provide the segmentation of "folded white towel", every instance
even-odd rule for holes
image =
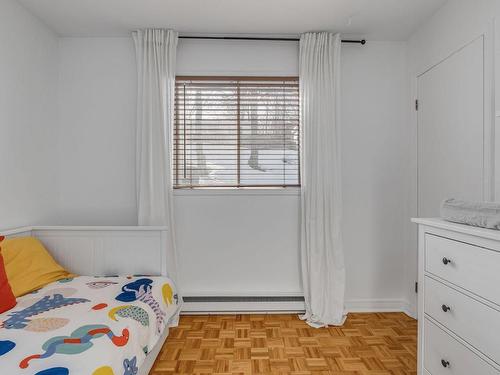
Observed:
[[[444,220],[474,226],[500,230],[500,203],[488,202],[471,202],[458,200],[451,198],[443,201],[441,207],[441,215]]]

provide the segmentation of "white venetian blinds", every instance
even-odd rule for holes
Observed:
[[[173,146],[173,179],[175,188],[214,187],[275,187],[300,186],[299,139],[299,83],[297,77],[177,77],[175,92],[175,112]]]

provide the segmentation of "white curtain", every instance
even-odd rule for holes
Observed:
[[[340,147],[340,116],[339,109],[341,36],[325,32],[320,33],[306,33],[301,36],[299,64],[302,138],[301,155],[301,194],[302,202],[301,245],[302,279],[306,305],[306,313],[303,317],[312,327],[321,327],[329,325],[342,325],[345,320],[344,304],[345,272],[342,242],[341,223],[342,213]]]
[[[168,230],[167,256],[168,276],[177,281],[177,260],[175,254],[175,238],[173,214],[173,195],[171,167],[171,145],[173,127],[176,52],[178,39],[178,34],[172,30],[150,29],[132,32],[135,45],[138,74],[137,131],[136,158],[136,184],[138,211],[138,224],[148,226],[167,226]]]

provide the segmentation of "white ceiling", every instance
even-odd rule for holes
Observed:
[[[406,40],[413,31],[447,1],[445,0],[17,0],[61,36],[115,36],[126,35],[135,28],[156,27],[172,28],[184,34],[210,33],[215,34],[277,34],[281,35],[296,34],[307,31],[325,30],[362,36],[372,40]]]

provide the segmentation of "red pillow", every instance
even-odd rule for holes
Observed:
[[[0,313],[6,312],[16,306],[16,299],[12,291],[6,275],[6,273],[3,258],[0,250]],[[4,237],[0,235],[0,242],[3,241]]]

